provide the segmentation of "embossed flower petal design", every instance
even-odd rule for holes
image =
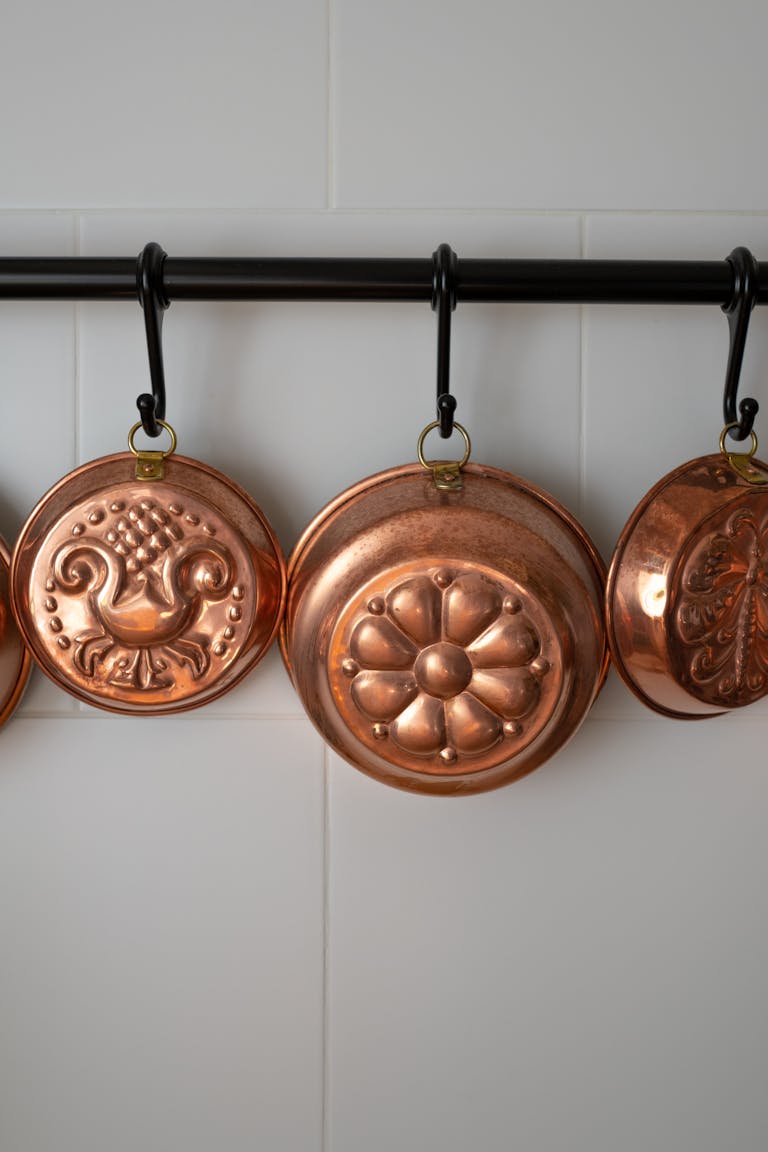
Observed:
[[[415,677],[412,673],[404,673],[385,670],[364,671],[357,675],[351,687],[352,696],[359,710],[372,719],[380,721],[390,721],[395,719],[420,692]]]
[[[343,670],[351,680],[350,694],[358,711],[371,722],[374,739],[388,739],[416,757],[439,757],[448,765],[460,757],[483,754],[506,737],[520,736],[523,720],[534,712],[539,701],[541,681],[550,668],[541,655],[541,639],[518,599],[506,595],[497,583],[474,572],[456,574],[442,569],[431,576],[420,575],[399,583],[384,596],[374,596],[368,601],[366,615],[354,626]]]
[[[708,535],[686,564],[676,615],[676,631],[684,645],[691,650],[684,672],[707,698],[734,706],[748,703],[764,695],[768,683],[768,522],[759,523],[751,510],[742,508],[730,517],[723,531]]]

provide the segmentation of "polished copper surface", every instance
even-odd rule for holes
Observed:
[[[116,712],[167,713],[206,703],[234,686],[262,657],[279,627],[285,594],[285,569],[278,543],[258,507],[231,480],[202,463],[177,455],[165,458],[163,480],[136,480],[136,458],[127,452],[90,462],[66,477],[47,494],[30,515],[14,549],[11,571],[12,602],[18,623],[37,662],[50,677],[81,700]]]
[[[652,709],[677,718],[702,718],[747,705],[768,692],[768,488],[749,479],[750,471],[768,477],[766,466],[755,460],[740,471],[722,452],[690,461],[663,478],[642,500],[630,518],[618,542],[610,568],[606,595],[609,644],[615,665],[632,691]]]
[[[0,537],[0,725],[4,724],[10,717],[18,704],[26,687],[31,669],[31,658],[18,630],[10,608],[9,581],[10,553],[5,543]]]
[[[462,490],[438,491],[430,473],[415,463],[372,476],[339,496],[320,513],[298,543],[289,564],[289,592],[280,640],[284,659],[306,710],[332,748],[365,772],[391,785],[429,793],[471,793],[503,785],[531,771],[561,747],[578,728],[602,683],[608,658],[601,616],[605,569],[581,527],[551,497],[499,469],[474,465],[462,467]]]

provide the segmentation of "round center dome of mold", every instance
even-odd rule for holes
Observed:
[[[449,642],[439,642],[422,650],[415,661],[414,672],[417,683],[424,692],[439,699],[446,700],[458,695],[469,685],[473,674],[473,668],[469,658],[463,649]]]

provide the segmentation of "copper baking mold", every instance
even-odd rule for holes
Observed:
[[[609,571],[606,600],[608,637],[614,664],[629,688],[648,706],[664,715],[686,719],[704,718],[753,703],[768,691],[768,466],[747,456],[730,457],[722,452],[692,460],[668,474],[653,487],[635,509],[619,539]]]
[[[85,703],[121,713],[170,713],[208,703],[236,685],[266,652],[279,626],[285,599],[285,566],[277,539],[260,510],[243,490],[212,467],[179,455],[165,457],[163,479],[138,480],[136,455],[122,453],[89,462],[66,477],[46,494],[28,518],[15,547],[11,567],[12,606],[21,631],[37,663],[50,678]]]
[[[550,496],[502,470],[474,464],[461,468],[461,490],[438,490],[431,473],[414,463],[389,470],[360,482],[330,503],[306,530],[289,561],[289,591],[280,641],[287,668],[311,719],[334,750],[371,776],[401,788],[440,794],[476,793],[508,783],[539,766],[576,732],[601,686],[608,662],[602,615],[605,569],[593,545],[575,520]]]

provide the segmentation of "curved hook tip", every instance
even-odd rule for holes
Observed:
[[[147,392],[137,397],[136,403],[140,416],[142,427],[146,434],[154,439],[160,435],[162,430],[156,420],[157,414],[155,397]]]
[[[439,431],[441,438],[446,439],[452,435],[454,422],[453,418],[457,405],[457,400],[451,393],[444,393],[439,396],[437,400],[437,414],[440,426]]]
[[[738,428],[732,430],[731,435],[737,440],[743,440],[749,437],[753,433],[753,429],[755,418],[759,410],[759,404],[757,400],[751,397],[746,397],[739,402],[739,408],[740,418],[738,424]]]

